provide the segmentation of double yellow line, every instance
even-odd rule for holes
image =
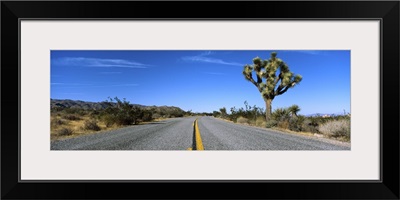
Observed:
[[[204,150],[204,148],[200,134],[200,132],[198,124],[198,119],[196,119],[194,123],[194,128],[195,146],[196,150]]]
[[[194,130],[193,141],[193,145],[192,147],[187,149],[188,150],[204,150],[204,148],[201,137],[199,128],[198,123],[198,119],[196,119],[193,124],[194,129],[193,132]]]

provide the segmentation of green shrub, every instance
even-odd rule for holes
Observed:
[[[115,117],[110,114],[104,114],[101,116],[101,120],[105,123],[106,127],[110,127],[114,125],[116,123],[115,121]]]
[[[153,119],[152,113],[149,111],[144,111],[142,116],[141,119],[141,120],[145,122],[152,121]]]
[[[291,118],[290,117],[289,124],[289,129],[293,131],[299,132],[303,131],[303,125],[302,127],[304,120],[305,122],[305,117],[301,116],[295,116]]]
[[[102,116],[102,121],[103,119],[107,126],[108,125],[116,124],[121,125],[126,125],[137,124],[142,118],[144,113],[142,108],[141,108],[137,106],[133,106],[127,101],[125,99],[122,101],[116,97],[115,96],[114,100],[116,100],[116,106],[110,107],[109,107],[103,111]],[[113,101],[113,99],[109,100]]]
[[[278,123],[277,121],[272,119],[273,120],[268,120],[270,121],[266,122],[266,126],[264,127],[269,128],[275,127],[279,124]]]
[[[213,116],[216,117],[220,117],[221,115],[221,113],[217,111],[213,111]]]
[[[73,134],[73,130],[68,128],[63,128],[58,131],[58,135],[65,136],[72,135]]]
[[[319,126],[318,129],[320,132],[331,137],[343,137],[349,139],[350,137],[350,120],[342,119],[340,120],[336,120],[327,122]]]
[[[228,119],[233,122],[236,123],[237,123],[237,116],[231,115],[230,114]]]
[[[174,109],[170,110],[167,114],[168,116],[169,114],[171,118],[179,117],[183,117],[185,113],[182,111],[177,109]]]
[[[288,121],[290,118],[290,113],[288,109],[286,108],[278,108],[273,111],[275,112],[272,112],[272,119],[273,119],[279,122],[282,121]]]
[[[244,103],[245,104],[245,108],[241,108],[237,109],[236,107],[232,107],[230,110],[231,114],[225,114],[228,116],[224,117],[223,116],[225,115],[222,113],[226,112],[226,109],[220,109],[221,113],[221,117],[229,119],[230,120],[234,122],[237,122],[238,118],[241,117],[248,119],[248,123],[254,125],[256,124],[257,117],[261,116],[265,116],[265,112],[264,109],[258,107],[254,105],[255,106],[249,106],[249,105],[246,100]]]
[[[257,117],[257,118],[255,122],[255,125],[261,127],[265,127],[266,125],[266,121],[265,117],[261,116]]]
[[[87,120],[89,121],[85,121],[84,124],[84,129],[89,130],[91,130],[98,131],[102,129],[98,126],[97,121],[93,120]]]
[[[319,133],[318,128],[318,119],[317,119],[313,117],[308,117],[303,121],[302,125],[302,129],[304,132]]]

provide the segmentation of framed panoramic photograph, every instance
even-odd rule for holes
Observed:
[[[127,199],[216,198],[317,199],[399,199],[399,1],[335,2],[326,1],[286,2],[261,1],[253,2],[175,2],[103,1],[81,2],[23,2],[3,1],[1,5],[2,16],[2,81],[1,183],[1,199]],[[187,192],[147,193],[148,189],[174,188],[178,187]],[[267,192],[253,190],[259,186],[267,188]],[[180,8],[181,12],[170,12],[175,8]]]

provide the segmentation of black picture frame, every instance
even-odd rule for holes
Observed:
[[[217,2],[207,1],[198,2],[182,1],[169,2],[165,1],[82,1],[62,1],[58,2],[46,1],[1,1],[1,121],[1,199],[120,199],[124,198],[141,199],[202,199],[206,198],[231,199],[388,199],[399,199],[399,23],[399,13],[400,3],[396,1],[354,1],[350,2],[342,1],[284,1],[280,2],[272,1],[255,1],[251,2],[237,1],[221,1]],[[20,83],[18,79],[19,67],[19,19],[162,19],[160,18],[179,19],[183,20],[192,19],[201,19],[205,20],[222,19],[332,19],[340,20],[357,19],[381,19],[381,120],[381,181],[375,181],[268,181],[155,181],[127,182],[65,181],[61,182],[19,182],[19,143],[18,132],[22,129],[19,125],[20,105]]]

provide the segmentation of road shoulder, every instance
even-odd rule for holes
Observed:
[[[287,130],[278,129],[270,128],[266,128],[255,126],[254,126],[247,124],[243,124],[235,123],[229,120],[213,117],[212,118],[225,122],[237,125],[255,128],[259,130],[269,131],[281,134],[284,134],[296,136],[306,138],[308,138],[324,142],[332,144],[337,145],[343,146],[351,148],[351,142],[346,142],[333,139],[325,137],[319,134],[307,133],[300,133]]]

